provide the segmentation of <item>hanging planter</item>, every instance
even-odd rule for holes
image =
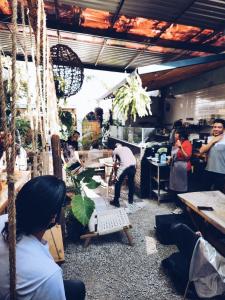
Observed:
[[[126,121],[130,116],[135,122],[137,115],[141,117],[151,115],[151,100],[145,89],[142,87],[142,83],[140,78],[138,74],[135,75],[126,79],[127,83],[120,87],[115,94],[115,98],[113,102],[113,110],[116,110],[122,114]]]
[[[58,44],[51,47],[50,52],[51,50],[51,57],[53,66],[53,70],[56,92],[58,98],[63,98],[69,97],[76,94],[81,88],[83,83],[84,75],[84,69],[81,61],[75,52],[74,52],[67,46],[62,44]]]

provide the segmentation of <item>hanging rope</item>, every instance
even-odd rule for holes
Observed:
[[[47,57],[47,35],[46,22],[46,18],[44,8],[44,3],[45,2],[41,1],[41,11],[42,31],[42,44],[41,42],[42,48],[42,67],[43,71],[42,76],[42,89],[43,91],[41,101],[41,109],[42,115],[43,133],[42,146],[43,144],[42,151],[42,165],[43,163],[42,172],[44,174],[49,174],[49,164],[47,144],[48,129],[47,110],[47,102],[46,87],[47,77],[46,79],[47,74],[46,70],[47,62],[46,63]]]
[[[33,161],[33,175],[35,178],[38,174],[38,165],[37,160],[38,152],[37,154],[38,142],[37,136],[38,134],[38,113],[35,109],[34,112],[32,109],[32,126],[33,124],[32,133],[32,143]],[[36,45],[35,40],[33,46],[33,42],[32,29],[30,15],[30,11],[29,9],[27,13],[28,19],[29,29],[29,33],[31,45],[31,49],[32,61],[35,62],[35,59],[34,48]],[[35,67],[36,69],[36,66]]]
[[[8,199],[8,219],[9,241],[9,262],[10,284],[10,300],[16,300],[16,221],[15,198],[14,173],[15,157],[15,124],[16,106],[15,106],[17,95],[16,67],[16,63],[17,43],[16,39],[17,31],[17,0],[13,0],[12,3],[12,23],[13,27],[12,32],[12,92],[11,109],[10,132],[12,138],[9,146],[9,132],[7,128],[6,109],[6,98],[4,94],[4,87],[2,75],[2,62],[0,63],[0,67],[1,71],[0,78],[2,106],[2,114],[3,128],[6,134],[6,141],[5,145],[7,168]]]
[[[26,41],[27,39],[26,29],[25,18],[25,9],[23,4],[21,4],[21,14],[22,18],[23,34],[23,48],[25,60],[27,80],[27,88],[28,96],[27,105],[28,115],[30,123],[31,130],[32,146],[33,153],[35,152],[34,135],[34,119],[32,105],[32,101],[30,88],[29,79],[29,75],[28,58]],[[30,32],[30,38],[31,48],[32,50],[32,32]],[[32,56],[32,62],[34,62],[33,55]],[[32,51],[33,54],[33,50],[30,51]]]

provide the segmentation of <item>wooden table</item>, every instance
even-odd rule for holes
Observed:
[[[181,201],[185,203],[189,209],[193,211],[200,216],[208,223],[212,225],[225,235],[225,194],[219,191],[205,191],[203,192],[198,192],[179,194],[178,195],[181,200]],[[212,211],[200,210],[196,207],[199,206],[209,206],[213,208],[214,210]]]
[[[15,191],[18,192],[23,185],[31,178],[31,174],[30,171],[16,171],[15,174],[16,181],[15,184]],[[4,213],[8,203],[8,188],[6,183],[2,183],[2,189],[0,192],[0,214]]]

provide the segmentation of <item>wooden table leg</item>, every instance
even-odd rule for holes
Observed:
[[[88,233],[83,235],[82,236],[81,234],[80,239],[84,239],[85,240],[84,245],[85,248],[88,247],[89,244],[92,237],[95,237],[99,235],[96,233]]]
[[[84,248],[88,247],[89,244],[91,240],[91,237],[87,238],[86,237],[84,244]]]
[[[126,235],[130,246],[133,246],[134,245],[133,240],[129,232],[129,229],[128,228],[124,228],[123,230],[125,234]]]
[[[197,223],[196,222],[193,211],[188,207],[186,207],[188,213],[191,219],[192,223],[195,227],[197,231],[200,231],[200,229]]]

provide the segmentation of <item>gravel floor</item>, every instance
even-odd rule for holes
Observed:
[[[128,216],[133,226],[131,231],[135,244],[132,248],[129,246],[126,238],[123,233],[112,234],[94,239],[92,241],[88,248],[84,249],[81,244],[68,243],[65,250],[66,260],[62,266],[65,279],[80,278],[85,282],[87,293],[86,300],[118,300],[122,299],[141,300],[149,299],[154,300],[161,300],[165,299],[174,300],[182,299],[182,297],[176,293],[169,279],[164,273],[160,266],[161,260],[169,255],[177,249],[172,246],[163,246],[156,241],[156,248],[152,255],[146,247],[149,241],[149,236],[154,239],[150,244],[155,243],[154,229],[155,215],[170,212],[175,208],[171,203],[165,203],[158,206],[157,201],[144,200],[147,206]]]

